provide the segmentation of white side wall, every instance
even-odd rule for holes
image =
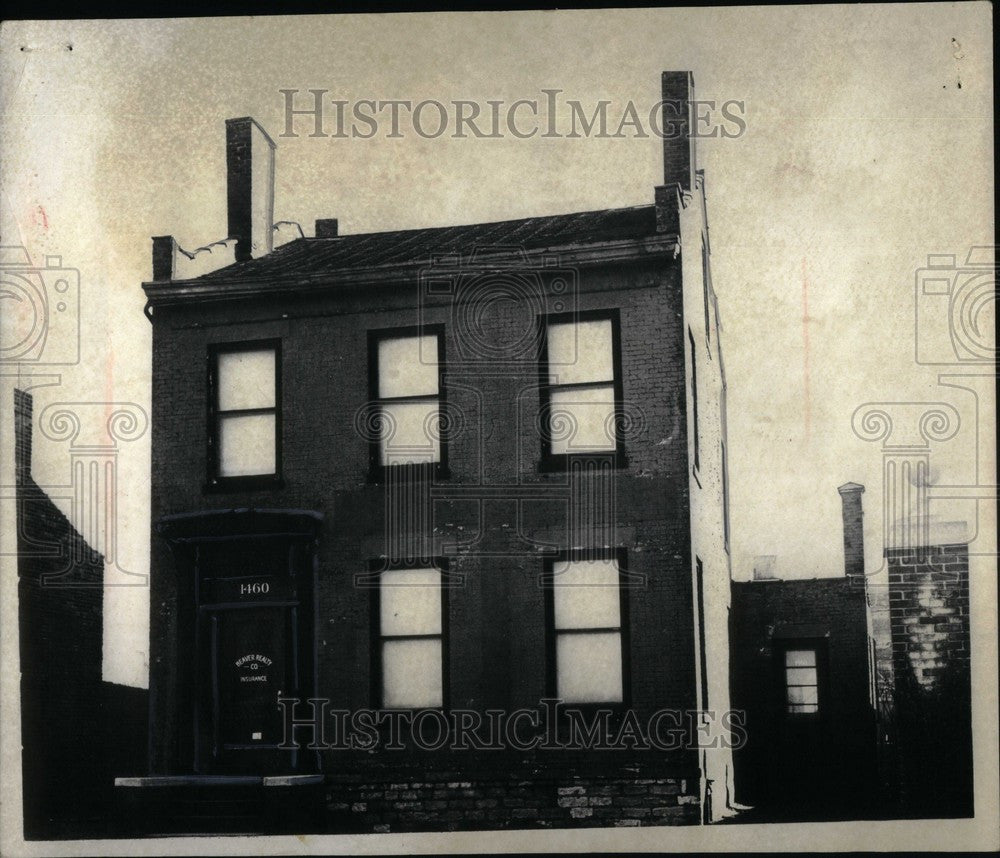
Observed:
[[[696,561],[702,560],[706,651],[706,676],[702,676],[701,661],[698,657],[696,667],[701,705],[703,683],[707,683],[708,709],[706,735],[719,746],[701,751],[701,763],[712,788],[712,821],[732,813],[727,807],[734,798],[731,734],[722,719],[730,709],[729,661],[730,553],[725,536],[722,444],[726,442],[724,377],[716,301],[711,285],[710,259],[704,189],[700,176],[694,193],[688,196],[680,217],[683,276],[688,429],[692,539],[692,604],[695,620],[695,653],[699,653],[698,604]],[[694,387],[691,382],[692,362],[697,372],[698,466],[695,466]],[[703,264],[702,243],[706,248],[707,265]],[[696,353],[691,353],[691,336]]]

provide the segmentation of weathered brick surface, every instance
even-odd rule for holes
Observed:
[[[622,822],[640,825],[697,824],[699,817],[698,796],[683,791],[697,788],[697,779],[653,778],[638,780],[623,778],[579,777],[563,781],[535,774],[529,781],[496,775],[459,784],[452,782],[414,782],[406,784],[349,783],[332,777],[325,787],[326,805],[338,829],[380,832],[426,830],[455,830],[605,826]],[[407,801],[396,800],[397,787],[407,787],[416,797]],[[658,787],[673,790],[669,795],[653,791]],[[354,799],[360,794],[367,798],[361,803]],[[503,801],[486,796],[505,795]]]
[[[899,769],[899,793],[904,813],[911,815],[962,816],[972,815],[972,767],[968,549],[966,545],[931,546],[918,551],[891,551],[886,554],[889,568],[889,606],[895,688],[896,750]]]
[[[668,133],[673,129],[673,135],[665,136],[663,145],[664,165],[664,185],[678,184],[682,189],[689,191],[693,189],[694,153],[694,137],[689,140],[690,124],[690,100],[693,96],[693,83],[690,72],[665,72],[662,75],[661,87],[664,104],[663,109],[662,128]]]

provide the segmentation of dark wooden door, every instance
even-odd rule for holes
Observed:
[[[291,637],[291,609],[284,607],[258,607],[221,611],[213,616],[213,650],[215,655],[213,695],[217,702],[214,718],[220,749],[228,757],[234,751],[273,748],[281,744],[283,725],[278,697],[293,692],[298,685],[293,654],[288,651]]]
[[[285,747],[284,712],[278,698],[307,697],[303,674],[303,650],[310,644],[300,621],[303,607],[294,576],[283,574],[229,575],[224,574],[203,579],[199,640],[201,698],[199,728],[200,769],[211,774],[262,774],[287,773],[298,769],[301,754]]]

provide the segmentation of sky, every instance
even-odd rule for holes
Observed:
[[[692,70],[698,99],[744,102],[745,134],[698,140],[697,158],[706,175],[714,286],[718,296],[727,381],[733,576],[750,578],[755,556],[775,555],[780,577],[824,577],[843,573],[839,484],[865,484],[866,558],[871,570],[882,565],[882,448],[854,434],[851,416],[864,402],[949,402],[963,418],[955,437],[933,446],[932,480],[941,485],[984,483],[994,463],[975,459],[976,441],[993,426],[975,418],[973,397],[938,383],[939,368],[915,363],[915,282],[929,254],[955,254],[960,268],[970,247],[993,244],[992,23],[987,3],[376,16],[4,23],[2,46],[2,245],[24,247],[38,268],[52,255],[79,274],[80,362],[62,367],[21,366],[19,382],[46,370],[58,382],[33,389],[36,415],[55,402],[130,403],[148,412],[151,340],[140,283],[151,277],[150,236],[172,234],[189,249],[226,237],[224,119],[253,115],[278,142],[274,217],[299,222],[310,235],[315,218],[337,217],[341,234],[494,220],[651,203],[663,171],[658,138],[583,139],[423,139],[409,131],[401,138],[324,138],[279,136],[284,128],[284,89],[327,89],[330,99],[541,100],[545,89],[562,89],[561,99],[652,106],[658,99],[661,70]],[[139,577],[149,570],[149,431],[118,445],[117,559],[107,570],[104,674],[109,681],[146,685],[149,596]],[[69,443],[45,437],[36,427],[35,478],[87,534],[86,522],[68,498]],[[931,510],[947,518],[977,519],[967,502]],[[4,429],[9,429],[10,364],[4,364]],[[993,415],[993,401],[980,401],[982,414]]]

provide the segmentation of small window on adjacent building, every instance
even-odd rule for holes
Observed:
[[[374,334],[372,353],[374,366],[373,393],[378,403],[380,434],[373,456],[374,464],[381,466],[412,465],[440,463],[443,459],[440,426],[441,390],[440,383],[440,364],[442,360],[442,334],[428,331],[416,334],[381,332]]]
[[[545,346],[541,370],[543,418],[542,423],[544,457],[563,457],[575,454],[596,454],[620,451],[617,415],[621,412],[621,387],[617,369],[619,352],[617,313],[603,313],[581,314],[577,318],[547,317],[545,324]]]
[[[790,714],[814,714],[819,712],[817,658],[817,650],[810,648],[789,649],[784,652],[785,662],[784,670],[786,693],[786,711]]]
[[[614,703],[624,701],[622,602],[619,565],[616,559],[564,560],[553,562],[548,580],[551,596],[551,630],[554,637],[554,690],[557,697],[567,702],[580,703]]]
[[[219,486],[277,477],[280,471],[280,349],[276,340],[256,343],[212,346],[210,352],[210,395],[209,434],[210,484]]]
[[[444,699],[444,632],[442,572],[435,568],[393,569],[382,572],[379,579],[379,650],[382,706],[386,708],[429,708],[442,706]]]

